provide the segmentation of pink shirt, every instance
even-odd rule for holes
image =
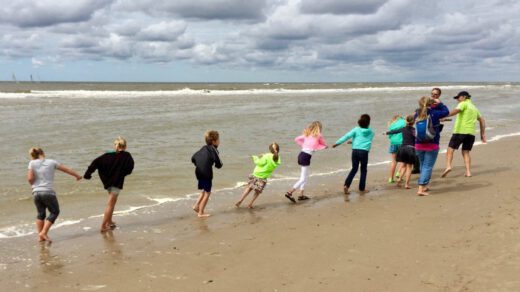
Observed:
[[[326,143],[321,134],[318,137],[308,136],[307,137],[303,135],[296,137],[295,140],[296,143],[301,146],[302,150],[309,150],[313,151],[322,150],[326,148],[327,147]]]

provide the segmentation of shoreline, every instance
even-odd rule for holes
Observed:
[[[82,230],[79,225],[76,232],[64,232],[67,228],[50,231],[55,243],[48,247],[24,238],[11,239],[3,246],[0,268],[5,276],[0,282],[8,290],[38,289],[43,291],[58,290],[137,290],[148,289],[190,291],[207,289],[233,291],[243,291],[244,286],[259,291],[269,290],[296,291],[336,290],[340,286],[355,291],[424,291],[497,290],[514,291],[520,288],[516,275],[520,268],[517,219],[520,203],[515,194],[520,188],[518,183],[510,180],[520,167],[509,162],[520,146],[520,137],[511,137],[476,149],[472,152],[474,177],[463,178],[460,154],[455,155],[454,169],[447,179],[439,179],[445,156],[440,155],[435,167],[431,195],[423,198],[415,195],[415,188],[405,191],[383,184],[387,168],[369,169],[367,185],[372,191],[363,197],[354,192],[346,202],[341,187],[343,174],[311,178],[311,185],[305,190],[314,197],[306,203],[292,204],[282,197],[284,186],[269,186],[257,201],[256,209],[236,208],[231,205],[239,196],[223,196],[211,200],[229,200],[229,207],[218,208],[210,199],[208,212],[214,215],[207,219],[198,219],[193,213],[172,214],[168,204],[137,214],[118,218],[121,227],[102,236],[96,229]],[[185,208],[191,207],[191,201],[185,201]]]
[[[123,210],[116,208],[114,215],[115,219],[120,218],[124,221],[126,216],[138,216],[142,213],[157,213],[153,208],[162,209],[169,208],[180,214],[181,218],[191,213],[190,203],[196,200],[199,194],[198,192],[185,194],[183,197],[155,197],[148,196],[141,198],[145,202],[149,202],[149,204],[133,206],[129,205]],[[208,207],[213,213],[227,210],[228,206],[235,198],[239,198],[243,189],[245,181],[237,183],[233,186],[216,189],[212,194]],[[51,233],[55,230],[72,226],[77,225],[75,233],[82,230],[97,229],[97,223],[93,222],[104,215],[100,213],[83,218],[58,218],[58,222],[51,229]],[[283,195],[286,190],[282,187],[285,185],[290,186],[299,177],[280,177],[276,178],[276,170],[275,172],[275,178],[270,179],[266,189],[259,199],[260,204],[265,196],[276,198],[274,193]],[[11,226],[5,227],[0,230],[0,241],[29,237],[35,234],[33,222],[23,224],[23,230],[19,230],[19,226]],[[311,182],[309,187],[313,188],[312,181],[332,177],[345,176],[351,168],[344,168],[326,172],[316,173],[311,172],[310,176]],[[391,162],[387,160],[369,163],[369,179],[374,179],[370,172],[379,172]],[[496,135],[487,140],[492,144],[498,142],[503,139],[520,136],[520,131],[502,135]],[[385,185],[384,176],[375,179],[381,186]],[[355,190],[359,177],[358,172],[353,184]],[[475,141],[475,147],[480,147],[483,145],[480,141]],[[447,150],[443,149],[439,152],[439,157],[444,155]],[[103,201],[99,201],[99,207],[103,208]],[[125,204],[124,196],[119,204]],[[246,199],[247,202],[252,196],[252,192]],[[412,186],[414,183],[414,178],[417,176],[412,176]],[[345,160],[346,164],[350,165],[349,161]],[[270,203],[275,204],[276,199]],[[273,188],[277,190],[273,192]]]

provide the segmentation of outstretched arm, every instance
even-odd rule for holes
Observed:
[[[481,115],[478,119],[480,126],[480,132],[481,140],[483,143],[487,143],[487,140],[485,134],[485,121],[483,117]]]
[[[78,173],[71,169],[61,164],[59,165],[58,165],[57,169],[63,172],[75,177],[77,181],[81,180],[82,178],[82,176],[78,174]]]
[[[34,183],[35,177],[34,179],[34,174],[32,169],[29,169],[27,173],[27,179],[30,185],[31,185]]]

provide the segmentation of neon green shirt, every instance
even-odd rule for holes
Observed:
[[[464,101],[459,103],[456,108],[461,111],[458,113],[453,131],[454,134],[466,134],[475,135],[476,127],[476,122],[481,115],[479,110],[475,106],[469,98]]]
[[[253,172],[253,176],[264,179],[269,178],[274,170],[281,164],[281,159],[279,155],[278,161],[275,162],[273,159],[273,154],[271,153],[267,153],[262,155],[259,157],[254,155],[252,156],[253,160],[253,161],[256,165],[256,166]]]

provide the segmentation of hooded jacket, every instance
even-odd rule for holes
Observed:
[[[272,153],[267,153],[262,155],[261,156],[261,157],[256,156],[252,156],[253,162],[254,162],[256,166],[253,172],[253,176],[254,176],[258,178],[266,179],[270,177],[272,173],[281,163],[281,159],[279,156],[277,161],[274,161]]]
[[[387,135],[389,139],[391,145],[401,145],[403,142],[403,136],[400,131],[399,133]],[[392,131],[404,128],[406,125],[406,121],[402,118],[400,118],[395,121],[388,127],[388,131]]]
[[[213,172],[212,167],[214,164],[216,168],[220,169],[223,165],[220,159],[218,149],[212,145],[205,145],[198,151],[192,156],[191,161],[196,166],[195,172],[196,178],[199,180],[203,179],[206,180],[213,180]]]
[[[371,146],[374,135],[374,132],[369,128],[356,127],[335,142],[335,144],[339,145],[343,143],[352,138],[352,149],[355,150],[355,149],[360,150],[370,151]]]

